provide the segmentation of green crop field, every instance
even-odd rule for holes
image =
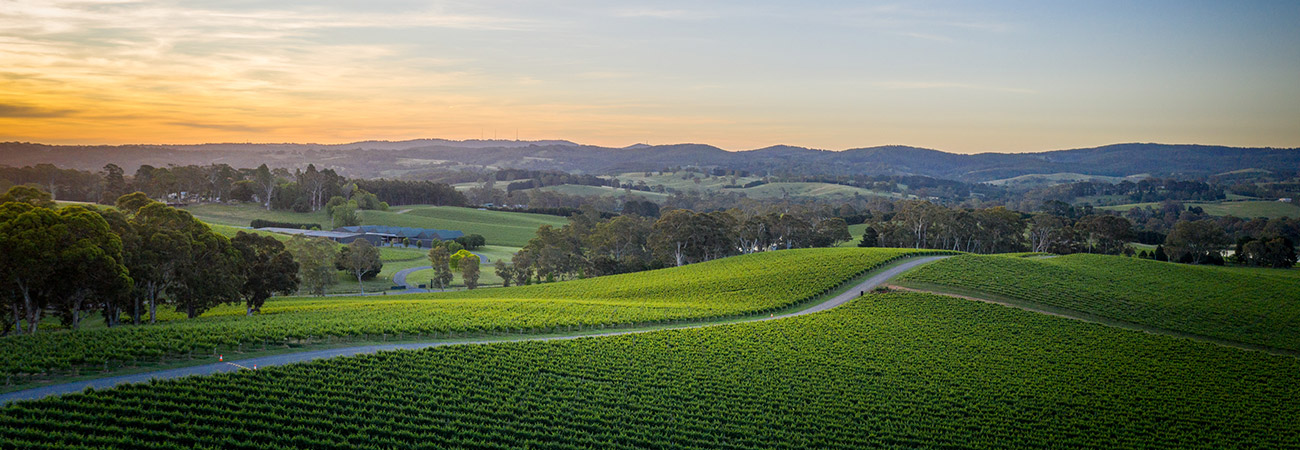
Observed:
[[[919,294],[877,294],[827,312],[775,321],[566,341],[469,345],[341,358],[235,373],[131,385],[0,407],[0,448],[49,449],[103,448],[448,449],[849,449],[880,448],[1009,449],[1300,448],[1300,360],[1123,330],[964,300]]]
[[[481,234],[489,244],[511,247],[521,247],[534,236],[537,228],[544,224],[560,227],[568,222],[564,217],[526,213],[490,211],[457,207],[441,207],[422,205],[393,206],[389,211],[358,211],[363,224],[457,230],[470,234]],[[221,204],[192,205],[185,209],[205,223],[247,228],[252,220],[259,219],[298,223],[319,223],[325,229],[330,229],[330,222],[323,212],[299,213],[280,211],[268,211],[254,204],[229,205]]]
[[[908,249],[803,249],[752,254],[668,269],[529,286],[442,293],[366,297],[270,299],[258,315],[247,317],[240,305],[216,308],[193,320],[175,318],[155,325],[125,326],[103,329],[0,337],[0,375],[9,375],[18,382],[88,369],[110,370],[140,361],[183,359],[223,349],[314,341],[329,335],[372,339],[381,335],[402,334],[467,333],[487,335],[628,324],[716,318],[772,311],[814,298],[869,270],[902,256],[919,253]]]
[[[1189,207],[1200,207],[1204,209],[1205,213],[1214,216],[1226,216],[1230,215],[1242,218],[1252,218],[1261,217],[1266,218],[1289,217],[1293,218],[1300,217],[1300,207],[1293,203],[1286,203],[1269,200],[1261,200],[1259,201],[1232,201],[1197,203],[1199,202],[1184,203]],[[1160,209],[1160,203],[1133,203],[1129,204],[1099,207],[1099,209],[1118,211],[1127,211],[1136,207],[1148,207],[1156,209]]]
[[[1068,309],[1147,326],[1240,342],[1292,350],[1300,350],[1300,281],[1293,270],[1269,269],[1241,269],[1186,265],[1114,256],[1077,254],[1047,259],[965,255],[931,263],[902,276],[903,285],[927,284],[947,286],[991,293],[1035,303]]]

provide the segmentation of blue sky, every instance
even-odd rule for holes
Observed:
[[[608,146],[700,142],[738,151],[782,143],[832,150],[899,143],[964,153],[1033,151],[1133,141],[1295,147],[1300,141],[1300,1],[1179,2],[1048,2],[1044,1],[786,2],[252,2],[0,0],[0,140],[60,143],[333,142],[426,137],[560,139]]]

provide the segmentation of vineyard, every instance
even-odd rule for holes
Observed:
[[[827,312],[775,321],[568,341],[470,345],[339,358],[260,370],[133,385],[11,405],[0,410],[0,448],[47,449],[117,448],[400,449],[414,448],[537,449],[799,449],[930,448],[963,449],[1298,448],[1300,437],[1300,360],[1123,330],[980,303],[923,294],[875,294]]]
[[[227,352],[335,342],[340,338],[366,342],[393,339],[426,339],[532,333],[549,333],[690,321],[775,311],[819,296],[864,272],[917,251],[889,249],[812,249],[759,253],[669,269],[530,286],[434,294],[415,294],[375,297],[272,299],[258,316],[244,316],[241,307],[224,307],[195,320],[174,320],[152,325],[0,337],[0,372],[10,385],[86,372],[108,372],[142,363],[162,363]]]
[[[1078,254],[1047,259],[1033,259],[967,255],[947,259],[923,266],[904,275],[901,285],[932,284],[975,290],[1158,328],[1283,349],[1300,350],[1300,282],[1293,271],[1273,269],[1243,269],[1175,264],[1123,257]]]

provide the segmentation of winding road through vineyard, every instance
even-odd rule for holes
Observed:
[[[766,317],[753,317],[739,320],[604,332],[576,333],[571,335],[531,336],[490,340],[447,341],[359,346],[300,352],[240,360],[236,363],[226,362],[110,377],[47,386],[0,394],[0,404],[7,404],[15,401],[39,399],[51,396],[83,391],[87,388],[104,389],[123,384],[140,383],[156,379],[172,379],[198,375],[208,375],[247,369],[282,365],[313,360],[397,350],[409,350],[443,346],[505,342],[566,340],[587,337],[610,336],[674,329],[698,328],[741,321],[762,321],[803,315],[827,310],[843,304],[915,267],[949,257],[945,256],[910,257],[901,263],[880,271],[864,281],[842,293],[809,307]]]

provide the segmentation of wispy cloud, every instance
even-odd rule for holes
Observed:
[[[647,18],[673,20],[697,20],[715,17],[715,14],[701,11],[693,11],[682,9],[642,8],[627,8],[615,10],[614,16],[625,18]]]
[[[0,117],[57,119],[82,110],[81,122],[63,122],[65,126],[121,126],[101,118],[136,117],[137,124],[238,133],[261,133],[281,129],[267,124],[337,115],[367,109],[392,109],[376,103],[398,101],[392,93],[401,92],[401,102],[466,102],[465,95],[455,92],[483,78],[466,65],[472,61],[427,54],[401,40],[364,38],[370,33],[398,30],[451,32],[529,30],[543,25],[540,21],[436,8],[414,11],[359,11],[277,4],[222,10],[223,4],[186,4],[167,2],[16,0],[0,5],[0,80],[0,101],[7,97],[25,101],[0,106]]]
[[[825,16],[827,20],[928,41],[951,43],[960,41],[953,35],[972,32],[989,33],[1005,33],[1012,30],[1012,26],[996,17],[964,11],[936,8],[920,8],[898,4],[885,4],[843,8]]]
[[[75,113],[75,111],[67,109],[52,109],[26,105],[4,104],[0,104],[0,118],[40,118],[63,117]]]
[[[884,81],[874,83],[875,86],[886,89],[897,90],[964,90],[1001,92],[1023,94],[1034,94],[1038,92],[1031,89],[1009,87],[993,86],[956,82],[928,81]]]
[[[934,34],[915,32],[896,32],[897,35],[919,39],[931,41],[948,43],[955,42],[955,39],[947,36]]]
[[[193,128],[251,133],[256,132],[264,132],[274,130],[274,127],[266,127],[241,124],[217,123],[200,123],[173,121],[166,124],[171,125]]]

